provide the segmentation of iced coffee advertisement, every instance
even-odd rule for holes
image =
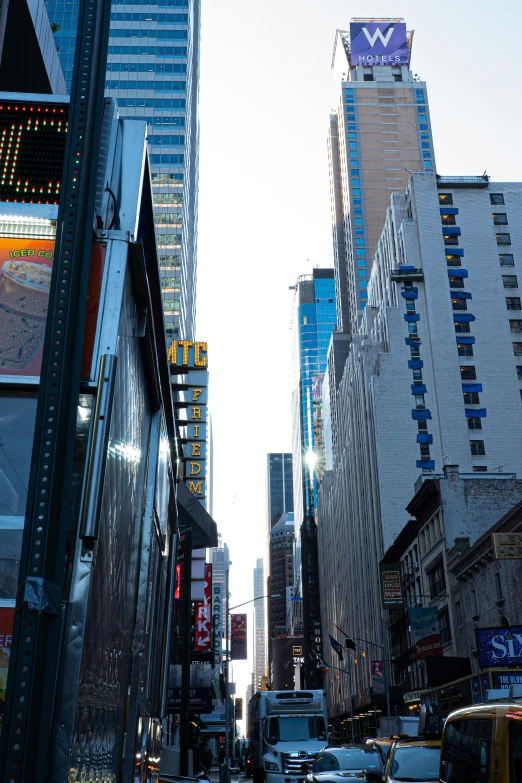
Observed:
[[[14,618],[14,608],[8,608],[0,607],[0,731],[1,728],[8,671],[10,656]]]
[[[0,375],[39,376],[40,372],[51,279],[54,245],[54,241],[0,237]]]

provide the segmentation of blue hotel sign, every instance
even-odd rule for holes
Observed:
[[[515,627],[501,627],[476,629],[477,646],[480,668],[515,666],[522,666],[522,626]]]

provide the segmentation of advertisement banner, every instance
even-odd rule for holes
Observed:
[[[236,698],[235,701],[235,720],[238,721],[243,720],[243,699],[241,698]]]
[[[231,634],[231,660],[247,660],[247,614],[230,614]]]
[[[415,646],[415,655],[416,659],[423,659],[429,656],[442,656],[443,654],[440,636],[438,609],[437,607],[427,608],[420,608],[408,607],[408,615],[410,626],[411,643]]]
[[[384,565],[380,564],[381,594],[382,604],[383,608],[390,608],[396,606],[402,606],[403,602],[401,586],[401,570],[399,564],[388,564]]]
[[[385,684],[384,661],[371,661],[372,690],[373,694],[385,694],[386,690],[385,688]]]
[[[408,65],[409,57],[406,24],[402,22],[351,22],[350,27],[351,66],[364,65],[370,66],[377,65],[393,66]]]
[[[212,609],[213,619],[214,641],[214,665],[220,666],[222,662],[222,638],[223,634],[222,621],[223,595],[223,585],[216,583],[212,585]]]
[[[522,666],[522,626],[512,627],[476,628],[477,647],[480,667],[484,668],[491,667]]]
[[[204,710],[211,711],[212,705],[211,692],[209,688],[198,688],[190,688],[189,703],[189,711],[197,713]],[[181,688],[168,688],[167,710],[169,713],[176,712],[180,712],[181,708]]]
[[[1,729],[2,717],[4,709],[5,695],[12,639],[15,609],[11,608],[0,607],[0,731]]]
[[[211,648],[212,607],[211,602],[211,590],[212,568],[212,564],[205,564],[204,571],[203,591],[204,601],[200,603],[195,603],[195,619],[194,650],[201,652],[209,652]]]

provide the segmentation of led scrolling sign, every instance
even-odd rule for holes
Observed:
[[[0,105],[0,202],[9,202],[49,204],[58,204],[64,159],[69,108],[67,104],[24,103],[2,101]]]

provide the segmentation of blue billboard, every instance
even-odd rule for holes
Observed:
[[[406,26],[404,22],[387,22],[351,22],[350,29],[351,63],[352,67],[359,65],[383,65],[392,66],[409,65],[409,53]]]
[[[522,666],[522,627],[501,627],[476,629],[477,647],[480,667],[485,668],[489,667]]]

